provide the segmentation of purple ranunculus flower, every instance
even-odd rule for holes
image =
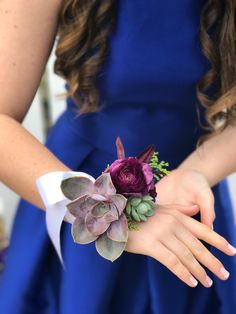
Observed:
[[[143,196],[148,194],[153,187],[153,175],[152,168],[146,163],[141,162],[137,158],[133,157],[129,157],[124,159],[119,159],[113,162],[107,170],[110,173],[112,181],[118,193],[125,195],[132,195]]]

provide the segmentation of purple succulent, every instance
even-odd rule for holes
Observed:
[[[124,250],[128,237],[128,225],[124,210],[126,206],[127,200],[124,196],[116,193],[116,189],[113,184],[109,173],[103,173],[94,182],[87,178],[83,177],[73,177],[63,180],[61,185],[61,189],[64,195],[73,201],[66,205],[70,213],[76,218],[73,223],[72,228],[72,234],[73,238],[76,243],[85,244],[96,241],[96,249],[100,255],[109,260],[113,261],[119,257]]]

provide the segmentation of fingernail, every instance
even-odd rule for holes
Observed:
[[[213,230],[214,230],[213,223],[211,227],[212,229]]]
[[[209,287],[213,284],[213,283],[212,279],[208,276],[206,276],[206,282]]]
[[[228,243],[228,248],[232,253],[236,254],[236,248],[229,244]]]
[[[190,282],[196,287],[198,285],[198,281],[192,276],[190,278]]]
[[[229,276],[230,275],[228,271],[223,267],[222,268],[221,266],[220,271],[223,275],[226,280]]]

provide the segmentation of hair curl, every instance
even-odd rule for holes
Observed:
[[[55,73],[62,77],[67,81],[68,87],[68,91],[66,95],[72,97],[79,108],[79,114],[98,111],[99,97],[99,91],[96,85],[96,80],[98,72],[105,60],[109,49],[108,44],[108,38],[110,33],[114,30],[116,19],[116,0],[64,0],[62,6],[59,19],[58,42],[56,50],[56,59],[54,67]],[[209,132],[200,137],[197,143],[198,146],[208,139],[221,132],[229,125],[236,124],[236,0],[208,0],[202,9],[200,17],[199,36],[199,41],[203,53],[210,63],[211,67],[196,84],[196,94],[200,103],[205,109],[205,116],[206,122],[204,126],[201,121],[199,112],[199,108],[197,108],[198,119],[200,126]],[[208,92],[212,87],[214,92]]]

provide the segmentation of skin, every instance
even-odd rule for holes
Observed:
[[[0,55],[0,84],[1,88],[0,99],[0,180],[22,197],[39,208],[45,210],[34,181],[44,174],[54,171],[72,171],[26,130],[22,127],[21,123],[25,116],[31,104],[38,87],[55,39],[58,22],[58,14],[61,4],[61,0],[53,0],[45,2],[44,0],[0,0],[0,40],[1,44]],[[222,265],[201,243],[201,239],[216,247],[228,255],[235,255],[227,246],[228,242],[205,224],[198,222],[189,216],[200,209],[188,205],[196,203],[202,198],[201,205],[211,196],[210,188],[206,184],[207,195],[203,197],[197,187],[201,177],[191,176],[192,188],[177,184],[176,178],[187,178],[193,169],[197,169],[202,176],[201,181],[214,182],[233,169],[233,154],[231,142],[222,140],[219,135],[220,146],[214,142],[200,162],[195,155],[189,157],[188,161],[182,167],[186,169],[184,173],[168,176],[172,183],[172,189],[177,192],[170,198],[166,191],[169,187],[167,179],[159,182],[157,188],[164,204],[178,203],[183,205],[172,204],[168,206],[159,205],[159,211],[145,223],[140,225],[139,231],[130,232],[126,250],[130,252],[151,256],[164,265],[186,284],[193,287],[190,276],[194,275],[204,286],[209,287],[204,269],[200,266],[198,261],[225,281],[219,270]],[[201,208],[201,213],[208,225],[212,223],[212,216],[208,214],[213,211],[213,202],[210,209]],[[214,156],[219,156],[218,162],[213,163],[209,154],[214,147]],[[222,170],[225,166],[232,163],[232,169]],[[218,173],[217,178],[212,178],[212,172]],[[192,197],[185,199],[190,189]],[[221,161],[220,156],[224,156],[225,164]],[[209,167],[203,165],[209,162]],[[226,149],[230,154],[225,154]]]

